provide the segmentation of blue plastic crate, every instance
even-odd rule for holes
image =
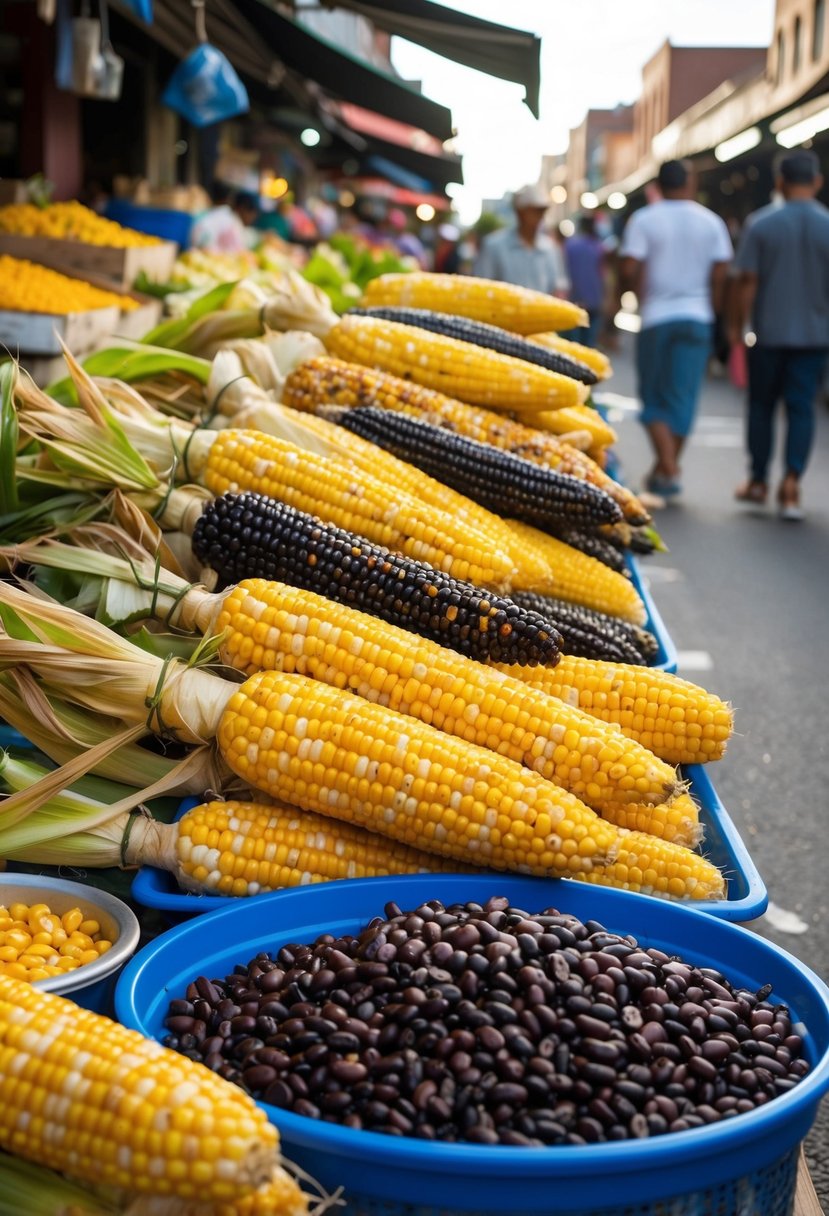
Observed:
[[[723,920],[746,922],[762,915],[768,903],[767,890],[734,824],[718,796],[704,767],[694,764],[683,771],[690,782],[690,792],[700,806],[700,817],[705,829],[705,853],[728,877],[728,897],[726,901],[692,902],[688,905]],[[133,880],[131,894],[136,903],[161,911],[171,923],[227,907],[229,903],[245,902],[231,897],[192,894],[181,891],[170,872],[146,865],[140,869]],[[189,798],[182,802],[177,818],[199,802],[196,798]]]
[[[153,1038],[163,1039],[167,1003],[199,975],[222,977],[263,950],[272,952],[291,942],[310,942],[322,933],[355,933],[391,899],[407,910],[436,897],[448,903],[504,896],[531,913],[550,907],[604,923],[610,931],[635,935],[641,943],[720,970],[738,987],[772,986],[772,1000],[790,1007],[813,1071],[789,1092],[746,1114],[712,1125],[641,1141],[529,1149],[426,1142],[339,1127],[263,1105],[268,1116],[280,1129],[283,1152],[330,1190],[344,1186],[349,1216],[548,1215],[569,1216],[791,1216],[798,1148],[813,1123],[821,1097],[829,1088],[829,990],[821,979],[788,953],[742,928],[716,920],[686,906],[565,881],[486,875],[417,875],[306,887],[233,903],[219,911],[175,927],[147,947],[125,969],[116,990],[116,1014],[122,1022]]]
[[[146,234],[177,243],[182,249],[187,247],[194,217],[187,212],[170,209],[140,206],[124,200],[112,198],[108,202],[105,209],[106,217],[124,226]]]
[[[644,602],[648,616],[646,627],[656,638],[658,645],[658,650],[654,660],[649,666],[672,673],[676,673],[678,664],[678,654],[674,643],[665,625],[662,617],[649,590],[643,581],[639,565],[636,559],[629,554],[626,558],[633,584]]]

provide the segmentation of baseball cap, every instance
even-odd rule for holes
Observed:
[[[791,184],[807,184],[813,182],[820,174],[820,163],[818,157],[813,153],[807,150],[802,150],[784,156],[779,163],[779,172],[783,180]]]
[[[544,189],[539,185],[526,185],[513,194],[513,206],[517,209],[532,208],[547,209],[550,205],[550,198]]]

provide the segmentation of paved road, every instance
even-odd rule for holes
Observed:
[[[685,455],[683,501],[657,513],[657,525],[671,551],[643,562],[652,593],[681,655],[679,673],[712,689],[735,705],[736,733],[725,758],[710,773],[770,892],[771,911],[752,926],[829,980],[829,743],[827,739],[829,696],[829,410],[819,409],[817,444],[803,487],[808,519],[800,524],[780,522],[773,509],[745,508],[733,502],[733,490],[744,474],[743,397],[725,380],[708,380],[696,428]],[[634,413],[620,412],[616,419],[623,478],[637,489],[649,463],[649,449]],[[823,1208],[829,1213],[829,1101],[824,1101],[817,1125],[805,1146]],[[631,337],[625,334],[607,389],[622,397],[635,398]]]

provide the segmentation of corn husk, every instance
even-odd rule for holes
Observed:
[[[195,300],[182,317],[164,322],[145,336],[148,344],[171,348],[210,359],[227,341],[259,337],[268,330],[283,331],[301,329],[323,338],[338,321],[325,293],[306,281],[297,272],[289,270],[280,275],[275,285],[266,290],[252,278],[218,285]]]

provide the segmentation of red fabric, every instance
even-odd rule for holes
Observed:
[[[728,373],[730,381],[737,389],[744,390],[747,386],[747,367],[746,346],[741,343],[731,348],[728,363]]]

